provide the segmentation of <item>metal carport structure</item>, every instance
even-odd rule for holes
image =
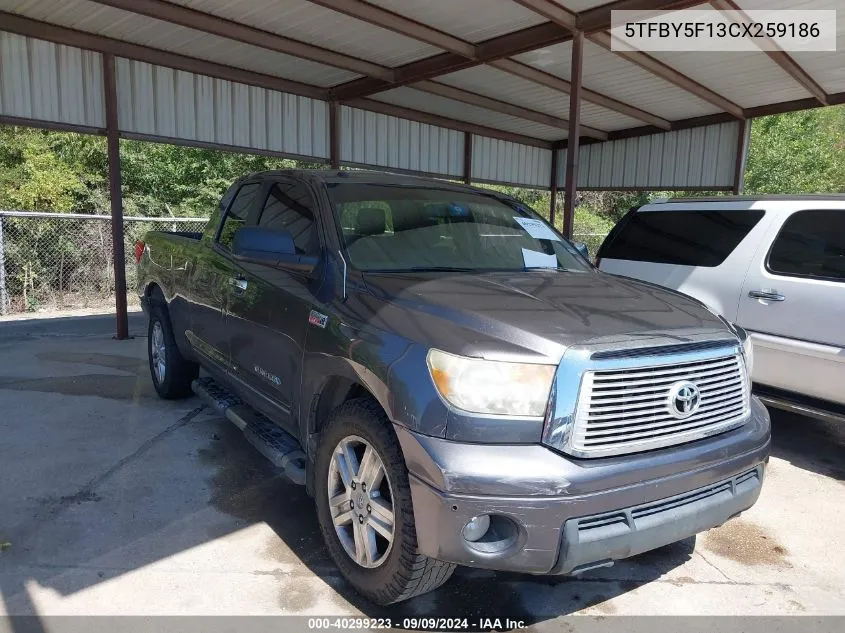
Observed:
[[[316,160],[332,166],[365,166],[485,183],[498,183],[552,190],[552,215],[559,182],[565,187],[564,228],[571,233],[576,189],[670,189],[739,190],[752,117],[845,102],[845,24],[838,24],[836,52],[664,53],[612,52],[608,30],[611,10],[699,8],[748,10],[758,8],[837,9],[842,0],[623,0],[221,0],[0,0],[0,123],[105,135],[108,143],[114,261],[123,262],[119,138],[131,138]],[[117,335],[127,336],[124,266],[116,264]]]

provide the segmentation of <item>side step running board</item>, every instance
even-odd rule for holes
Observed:
[[[297,484],[305,485],[305,468],[306,456],[296,439],[270,420],[247,405],[222,387],[209,376],[192,381],[192,389],[204,402],[224,416],[239,428],[250,443],[277,467],[282,469],[287,477]]]
[[[821,420],[839,423],[845,423],[845,413],[831,409],[827,409],[819,406],[814,403],[805,402],[795,399],[766,392],[759,392],[755,391],[754,393],[766,406],[810,417]]]

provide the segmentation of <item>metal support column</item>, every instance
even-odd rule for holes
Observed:
[[[330,167],[333,169],[340,169],[340,118],[341,110],[338,101],[329,101],[329,149]]]
[[[465,184],[471,184],[472,164],[472,134],[469,132],[464,132],[464,156],[463,179]]]
[[[126,266],[125,257],[123,212],[122,199],[119,136],[115,66],[114,55],[106,53],[103,57],[103,69],[105,105],[109,187],[111,208],[112,245],[115,289],[116,325],[116,338],[120,340],[129,338],[128,332]]]
[[[750,132],[752,123],[751,120],[742,120],[738,122],[739,127],[737,143],[737,151],[735,164],[733,194],[738,195],[742,193],[744,182],[744,175],[746,166],[748,151]]]
[[[567,143],[567,158],[565,174],[565,190],[563,228],[564,235],[571,238],[573,232],[579,148],[580,120],[580,109],[582,78],[584,35],[582,31],[577,31],[573,34],[572,45],[571,72],[570,78],[571,86],[570,94],[569,125]]]
[[[550,183],[550,208],[549,213],[550,223],[554,226],[555,220],[558,186],[558,179],[557,175],[558,167],[558,156],[560,149],[556,143],[552,149]]]

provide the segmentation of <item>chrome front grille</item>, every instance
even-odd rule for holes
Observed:
[[[727,355],[725,350],[689,360],[674,359],[670,355],[661,365],[659,356],[650,358],[653,364],[632,363],[632,366],[602,369],[600,365],[583,373],[572,423],[563,448],[568,453],[582,457],[594,457],[636,452],[677,444],[722,432],[743,423],[748,418],[750,409],[748,386],[743,358],[735,347]],[[693,403],[696,390],[699,398]]]

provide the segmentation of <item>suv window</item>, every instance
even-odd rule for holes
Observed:
[[[601,247],[597,256],[601,258],[641,261],[678,265],[712,267],[719,266],[745,237],[764,215],[763,210],[703,210],[699,211],[649,211],[632,213],[627,221],[623,220],[617,231],[613,231]]]
[[[295,183],[276,183],[272,186],[258,222],[259,227],[287,230],[291,233],[298,254],[317,254],[319,248],[311,196],[308,191],[303,185]]]
[[[770,271],[777,274],[838,280],[845,281],[845,210],[807,210],[796,212],[787,219],[773,243],[768,259],[767,266]]]
[[[232,202],[227,210],[217,238],[218,243],[230,250],[235,234],[245,223],[250,210],[255,201],[255,197],[258,193],[260,188],[260,183],[252,183],[244,185],[239,189]]]

